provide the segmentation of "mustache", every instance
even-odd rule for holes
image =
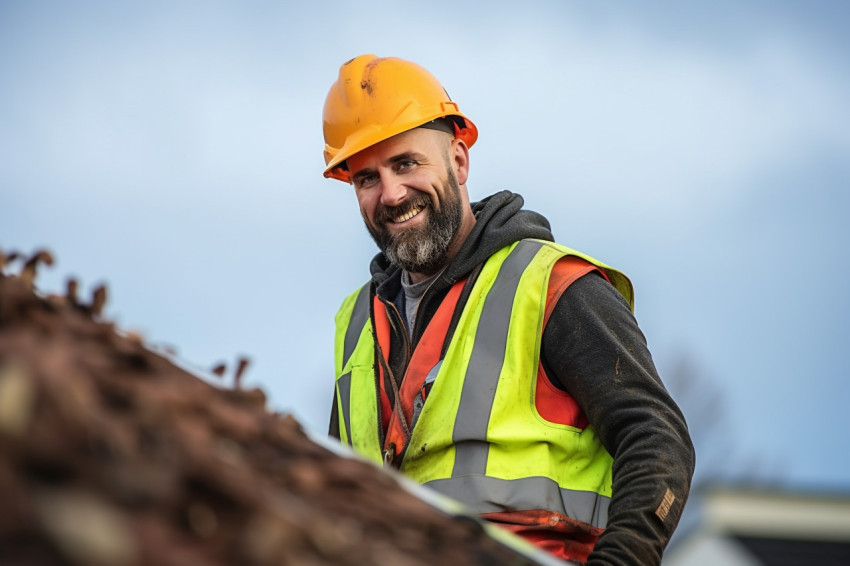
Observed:
[[[420,194],[410,198],[397,206],[385,206],[381,205],[376,212],[375,219],[376,224],[384,224],[391,221],[391,220],[407,213],[415,208],[426,207],[431,204],[431,199],[426,195]]]

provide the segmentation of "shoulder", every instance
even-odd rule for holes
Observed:
[[[368,315],[369,307],[370,287],[371,283],[368,282],[363,285],[346,296],[343,300],[337,312],[336,319],[338,325],[345,324],[357,313],[364,311]]]
[[[582,276],[594,271],[610,284],[625,300],[631,311],[634,306],[634,290],[630,279],[621,271],[589,255],[563,245],[551,242],[543,242],[549,251],[549,259],[554,262],[550,283],[559,284],[565,288]]]
[[[568,282],[554,300],[552,305],[546,305],[549,310],[554,309],[556,304],[559,310],[563,312],[570,312],[574,316],[589,312],[608,313],[610,320],[610,314],[615,312],[629,320],[633,319],[633,317],[629,303],[607,278],[601,270],[595,268],[581,274]]]
[[[590,334],[596,331],[601,335],[612,332],[616,335],[621,333],[622,329],[636,330],[637,325],[630,302],[608,277],[608,273],[600,267],[578,257],[567,256],[559,260],[553,268],[547,291],[544,324],[544,334],[560,333],[566,331]]]

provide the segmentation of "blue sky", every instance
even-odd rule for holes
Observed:
[[[142,332],[151,344],[173,344],[186,364],[203,369],[246,353],[253,359],[246,381],[267,390],[274,408],[292,412],[311,430],[325,430],[332,383],[333,316],[342,297],[365,281],[374,246],[363,227],[351,188],[322,178],[321,110],[341,62],[366,52],[415,60],[433,72],[479,128],[482,137],[471,152],[470,194],[474,200],[505,188],[524,195],[528,207],[547,215],[559,241],[625,270],[637,286],[637,316],[665,380],[684,358],[709,390],[719,390],[725,407],[717,421],[693,419],[713,444],[703,452],[727,477],[822,489],[850,489],[850,456],[845,448],[850,427],[850,373],[844,362],[850,330],[850,262],[847,255],[850,166],[850,48],[846,34],[850,10],[844,2],[746,1],[683,7],[681,3],[573,2],[401,3],[163,2],[0,3],[0,246],[28,251],[46,245],[59,261],[38,279],[43,290],[60,290],[67,275],[78,276],[86,290],[105,280],[112,291],[107,313],[124,328]]]

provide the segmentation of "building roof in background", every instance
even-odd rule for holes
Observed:
[[[814,564],[821,566],[839,566],[850,564],[850,494],[838,494],[776,491],[730,487],[719,487],[708,490],[704,496],[701,522],[665,559],[664,566],[704,566],[718,564],[729,566],[804,566]]]

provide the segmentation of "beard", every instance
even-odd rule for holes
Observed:
[[[448,252],[460,227],[463,213],[459,185],[453,171],[449,167],[443,189],[444,198],[438,211],[432,197],[418,191],[401,205],[393,207],[380,207],[375,216],[375,227],[366,221],[367,229],[383,254],[393,264],[408,272],[432,275],[444,267],[448,260]],[[408,229],[395,235],[390,234],[386,226],[393,219],[419,207],[429,210],[428,218],[423,225]]]

